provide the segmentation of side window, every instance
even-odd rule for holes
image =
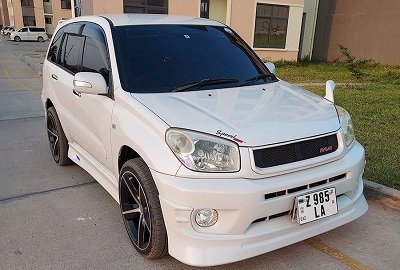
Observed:
[[[86,72],[95,72],[99,73],[103,76],[106,81],[107,85],[109,85],[109,73],[110,67],[108,53],[107,49],[106,42],[102,29],[98,26],[92,23],[88,23],[83,30],[82,34],[86,37],[83,52],[81,71]]]
[[[81,34],[84,26],[84,24],[80,23],[72,23],[65,26],[64,26],[58,30],[54,37],[48,53],[47,59],[52,62],[61,65],[63,65],[63,58],[65,54],[65,49],[62,53],[61,51],[61,47],[65,48],[65,46],[66,42],[62,40],[66,40],[67,34],[65,38],[64,37],[64,33],[66,33]]]
[[[28,32],[28,29],[27,28],[23,28],[18,31],[19,32]]]
[[[67,34],[64,39],[65,46],[62,47],[64,47],[61,52],[61,62],[62,66],[63,66],[74,74],[75,74],[80,71],[81,55],[84,38],[83,36],[79,35],[71,34]]]
[[[59,55],[61,42],[63,38],[64,30],[62,27],[59,31],[57,31],[56,35],[55,35],[51,45],[46,59],[54,63],[57,63],[57,56]]]

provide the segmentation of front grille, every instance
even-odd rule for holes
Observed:
[[[278,146],[259,149],[253,150],[253,153],[256,167],[261,168],[266,168],[300,161],[324,155],[331,153],[337,150],[338,145],[337,134],[327,136],[288,144]]]

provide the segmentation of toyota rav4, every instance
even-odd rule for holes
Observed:
[[[263,63],[247,44],[229,27],[218,22],[204,19],[161,15],[125,15],[76,17],[59,24],[52,39],[43,68],[43,86],[42,99],[46,114],[47,132],[53,159],[60,166],[76,163],[91,174],[111,195],[119,204],[126,230],[136,250],[148,258],[157,258],[167,253],[186,264],[201,266],[224,264],[256,256],[325,232],[352,221],[366,212],[368,207],[363,192],[364,148],[355,140],[353,126],[349,114],[333,102],[334,82],[328,81],[325,99],[281,80],[274,75],[276,67],[271,63]]]

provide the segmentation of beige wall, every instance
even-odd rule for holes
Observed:
[[[35,16],[36,26],[43,27],[45,26],[44,16],[43,1],[44,0],[34,0],[34,12]],[[20,2],[19,0],[18,2]]]
[[[7,0],[0,0],[2,8],[2,10],[3,22],[5,26],[9,26],[10,25],[9,14],[7,4]]]
[[[9,7],[10,24],[15,26],[16,29],[18,29],[22,27],[23,25],[22,13],[21,2],[19,1],[15,1],[7,0],[9,1],[8,4],[11,9],[11,11]]]
[[[200,15],[200,0],[169,0],[168,13],[171,15],[181,15],[199,17]]]
[[[107,14],[118,13],[123,13],[123,0],[106,0],[108,1],[102,0],[103,1],[96,0],[98,1],[94,1],[93,10],[93,14],[104,14],[109,13]],[[82,0],[84,1],[86,0]]]
[[[400,45],[400,0],[394,0],[377,1],[373,0],[355,0],[349,1],[337,0],[334,14],[332,17],[332,26],[330,34],[328,54],[328,60],[333,60],[339,57],[338,50],[335,44],[340,44],[348,48],[350,53],[358,58],[371,59],[387,64],[400,64],[400,55],[399,51]]]
[[[226,24],[227,20],[226,21],[227,17],[227,0],[211,0],[210,3],[210,11],[209,18]]]
[[[58,21],[64,18],[71,18],[72,16],[72,9],[61,9],[61,0],[51,0],[53,4],[53,26],[56,27],[58,23]],[[73,0],[71,0],[72,3]]]

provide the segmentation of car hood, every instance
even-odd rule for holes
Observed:
[[[258,146],[272,144],[304,138],[332,132],[339,129],[340,125],[335,107],[331,102],[296,86],[282,81],[260,85],[242,87],[172,93],[148,94],[130,94],[164,121],[170,126],[198,131],[215,135],[236,141],[241,146]]]

